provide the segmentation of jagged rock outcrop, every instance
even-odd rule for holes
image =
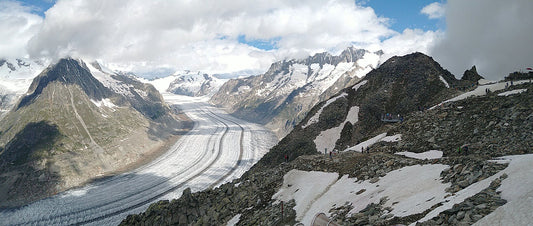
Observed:
[[[470,69],[465,71],[461,79],[462,80],[470,81],[475,83],[479,81],[481,79],[483,79],[484,78],[480,75],[478,73],[475,65]]]
[[[173,115],[170,108],[164,104],[162,97],[153,86],[142,83],[124,74],[105,73],[97,63],[87,64],[81,60],[65,58],[50,66],[34,79],[27,94],[19,100],[18,104],[0,120],[0,191],[1,207],[21,205],[82,184],[90,180],[125,168],[141,159],[145,155],[155,151],[176,134],[181,124]]]
[[[328,99],[340,90],[355,83],[363,76],[378,65],[380,56],[362,49],[348,48],[337,56],[333,56],[328,53],[319,53],[305,59],[295,60],[286,60],[273,63],[265,74],[238,79],[232,79],[226,82],[211,99],[212,103],[226,109],[235,116],[263,124],[272,130],[280,137],[284,136],[305,117],[310,108],[320,101]]]

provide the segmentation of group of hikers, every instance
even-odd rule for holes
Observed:
[[[510,88],[509,87],[509,82],[507,82],[505,88],[506,89]],[[510,84],[510,86],[513,86],[513,82],[511,79]]]
[[[464,145],[457,148],[457,154],[460,155],[468,155],[469,151],[469,149],[468,145]],[[327,157],[329,153],[329,157],[331,161],[332,160],[334,155],[335,156],[338,152],[338,151],[334,149],[334,150],[328,152],[326,147],[323,154]],[[361,153],[370,153],[370,147],[368,146],[362,146],[361,149]],[[285,162],[289,162],[289,158],[288,154],[285,154],[284,157]]]
[[[403,116],[399,114],[395,114],[387,113],[383,115],[382,114],[381,120],[385,122],[403,122]]]

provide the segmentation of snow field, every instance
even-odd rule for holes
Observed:
[[[101,108],[105,106],[106,107],[112,109],[116,108],[117,106],[111,102],[108,98],[106,98],[99,101],[95,101],[97,100],[90,99],[97,107]]]
[[[383,133],[360,143],[352,147],[346,149],[343,151],[354,151],[361,152],[368,147],[369,147],[381,141],[388,142],[397,142],[401,140],[401,134],[398,134],[390,136],[386,136],[386,133]]]
[[[508,82],[499,82],[495,83],[486,83],[486,85],[481,85],[479,86],[475,89],[471,91],[462,94],[458,96],[445,101],[437,105],[430,108],[431,109],[433,109],[438,106],[448,102],[453,102],[465,99],[469,97],[476,96],[481,96],[486,95],[486,89],[490,90],[492,92],[502,90],[506,88],[506,85],[511,84]],[[528,80],[521,80],[519,81],[515,81],[513,82],[515,85],[527,83],[530,81]],[[509,94],[514,94],[514,92]]]
[[[498,96],[507,96],[517,94],[524,92],[528,91],[526,90],[528,89],[517,89],[515,90],[508,91],[501,93],[499,93]]]
[[[350,123],[355,124],[358,120],[359,106],[352,106],[349,111],[347,115],[346,120],[338,126],[329,129],[321,132],[315,139],[314,142],[318,151],[321,152],[324,150],[332,151],[334,149],[336,141],[340,138],[340,135],[346,123]]]
[[[290,83],[291,83],[296,87],[301,87],[305,85],[306,83],[308,70],[308,66],[307,65],[299,64],[292,64],[290,69],[292,72],[290,78]]]
[[[360,82],[353,86],[353,88],[356,92],[361,86],[365,85],[368,81],[366,80],[364,80]]]
[[[0,94],[2,90],[1,88],[4,87],[6,92],[16,94],[24,94],[29,88],[34,78],[40,74],[46,67],[35,61],[31,61],[30,59],[21,59],[22,63],[30,66],[19,65],[17,59],[3,59],[7,61],[0,68]],[[7,63],[11,63],[14,67],[15,71],[8,67]]]
[[[405,152],[397,152],[394,154],[401,155],[406,156],[406,157],[424,160],[438,159],[443,157],[443,153],[442,151],[434,150],[429,150],[431,151],[421,152],[423,153]]]
[[[382,197],[388,197],[384,206],[393,208],[389,214],[400,217],[421,213],[440,203],[441,205],[428,213],[417,222],[423,222],[431,219],[446,210],[487,188],[492,181],[504,174],[508,176],[497,191],[501,191],[502,198],[508,202],[480,220],[474,225],[529,225],[533,220],[531,213],[533,206],[533,161],[533,154],[526,155],[507,156],[494,161],[500,163],[509,163],[508,167],[494,175],[481,181],[475,183],[454,194],[448,194],[445,190],[451,183],[442,184],[439,174],[450,166],[439,164],[417,165],[409,166],[390,172],[374,184],[367,181],[359,181],[355,178],[349,178],[346,174],[337,180],[339,174],[323,172],[292,170],[285,175],[282,187],[272,198],[281,201],[289,201],[293,198],[296,202],[297,220],[308,226],[316,214],[322,212],[329,216],[330,209],[346,205],[352,205],[351,214],[357,213],[372,203],[379,203]],[[426,154],[432,157],[438,151],[431,151]]]
[[[443,75],[439,75],[439,79],[442,81],[446,88],[450,88],[449,84],[448,83],[442,76]]]
[[[293,199],[297,202],[294,208],[296,212],[296,220],[301,221],[308,211],[312,204],[318,200],[324,191],[327,191],[328,188],[337,181],[338,175],[337,173],[330,173],[314,171],[309,172],[297,170],[292,170],[285,174],[283,184],[281,188],[272,198],[280,201],[287,202]],[[312,217],[317,213],[313,213]]]
[[[295,198],[296,204],[297,220],[309,226],[315,214],[322,212],[329,216],[329,209],[346,205],[354,206],[349,214],[357,213],[371,203],[379,203],[382,197],[389,197],[385,205],[393,208],[392,215],[400,217],[420,213],[438,203],[443,199],[446,194],[445,189],[450,185],[440,183],[440,173],[449,166],[437,164],[438,165],[418,165],[405,167],[391,172],[377,182],[373,184],[368,181],[357,181],[357,178],[350,178],[346,175],[337,180],[338,173],[311,172],[292,170],[285,175],[282,187],[272,198],[281,201],[288,201]]]
[[[533,217],[532,213],[533,209],[533,154],[524,155],[508,156],[503,158],[510,161],[509,166],[501,172],[497,174],[498,176],[504,173],[508,175],[508,177],[502,181],[502,183],[498,191],[501,191],[502,198],[508,201],[505,205],[498,207],[495,211],[476,222],[476,225],[485,225],[489,224],[496,225],[529,225],[533,221]]]
[[[356,213],[365,208],[369,203],[378,203],[383,196],[388,198],[385,206],[394,209],[389,213],[395,216],[402,217],[423,212],[439,203],[443,204],[431,211],[418,222],[424,222],[436,216],[443,211],[448,209],[487,188],[493,180],[505,173],[509,177],[502,181],[502,185],[498,190],[502,192],[502,198],[506,199],[508,203],[498,208],[494,212],[477,222],[476,225],[527,225],[533,221],[533,215],[530,214],[533,207],[533,164],[533,154],[528,155],[508,156],[503,158],[511,163],[508,167],[495,175],[475,183],[460,191],[451,195],[444,190],[451,185],[440,183],[440,173],[449,166],[440,164],[432,165],[419,165],[409,166],[390,172],[374,184],[364,181],[359,181],[355,178],[350,178],[346,175],[337,180],[338,173],[312,172],[293,170],[284,176],[283,187],[271,198],[282,201],[288,201],[294,198],[297,204],[295,208],[297,215],[297,219],[306,225],[310,224],[315,214],[322,212],[329,216],[329,209],[348,204],[352,206],[351,214]]]
[[[319,117],[325,107],[326,107],[330,104],[336,101],[337,99],[345,97],[349,94],[345,93],[342,93],[342,94],[328,100],[308,121],[302,128],[305,128],[319,121]]]
[[[121,94],[125,96],[133,96],[133,95],[129,89],[134,87],[133,86],[126,84],[111,77],[111,73],[103,72],[99,70],[89,63],[85,64],[88,68],[90,71],[90,73],[106,87],[117,93]],[[81,65],[84,62],[80,62]]]
[[[233,226],[237,225],[238,221],[239,222],[241,215],[242,214],[238,214],[236,215],[231,219],[227,222],[226,226]]]

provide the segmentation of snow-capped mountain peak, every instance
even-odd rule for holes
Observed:
[[[369,72],[378,66],[380,59],[380,52],[373,53],[367,50],[351,47],[346,49],[340,54],[336,56],[326,52],[313,55],[303,59],[296,59],[280,61],[273,63],[267,72],[261,75],[246,78],[229,80],[211,100],[215,104],[226,108],[230,111],[249,120],[259,120],[270,128],[276,131],[281,138],[292,129],[307,113],[311,106],[321,101],[328,99],[344,88],[353,85]]]
[[[159,92],[163,93],[168,92],[181,95],[194,96],[211,96],[218,91],[219,88],[223,85],[226,80],[224,79],[219,79],[211,75],[197,71],[183,70],[185,71],[177,71],[172,75],[150,81],[145,81],[155,86]]]

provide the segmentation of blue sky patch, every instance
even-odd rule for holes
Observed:
[[[44,18],[45,17],[44,13],[55,4],[56,0],[22,0],[19,2],[23,3],[24,6],[27,6],[32,7],[34,13],[35,13]]]
[[[247,39],[245,35],[239,35],[238,38],[238,42],[244,44],[255,47],[259,49],[265,50],[269,50],[278,49],[277,44],[281,38],[279,37],[266,40],[258,39]]]
[[[400,1],[382,0],[368,0],[359,3],[364,6],[368,6],[374,9],[376,14],[381,17],[385,17],[390,19],[390,28],[400,33],[407,28],[411,29],[434,30],[445,30],[445,23],[443,19],[429,19],[428,16],[421,13],[422,8],[434,2],[438,2],[445,3],[445,1],[433,0],[404,0]]]

